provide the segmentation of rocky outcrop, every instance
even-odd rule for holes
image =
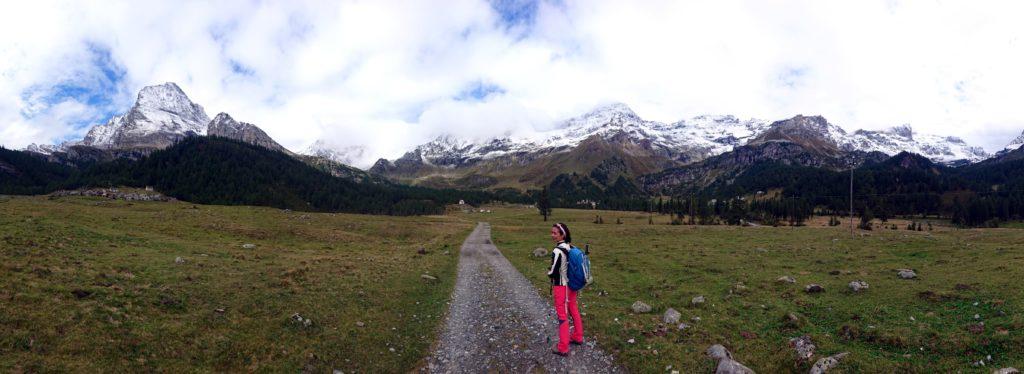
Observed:
[[[283,147],[258,127],[252,124],[234,120],[231,116],[226,113],[219,113],[209,124],[207,128],[207,134],[210,136],[217,136],[241,141],[291,155],[294,154]]]

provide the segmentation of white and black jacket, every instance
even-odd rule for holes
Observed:
[[[551,281],[551,286],[568,286],[568,262],[567,255],[570,248],[570,244],[560,241],[552,251],[552,262],[547,274]]]

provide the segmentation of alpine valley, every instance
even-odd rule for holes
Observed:
[[[1024,134],[994,155],[954,137],[917,133],[908,124],[881,131],[860,130],[849,132],[820,116],[802,115],[775,121],[743,119],[730,115],[705,115],[667,123],[645,120],[623,104],[604,105],[558,124],[553,130],[472,140],[453,134],[443,134],[393,160],[379,159],[368,171],[347,165],[365,156],[364,146],[335,147],[321,139],[298,154],[283,147],[256,125],[239,121],[224,112],[211,118],[173,82],[143,88],[130,110],[90,129],[82,140],[53,145],[31,145],[22,151],[5,150],[0,161],[0,193],[47,193],[57,189],[101,185],[156,185],[178,198],[320,210],[345,209],[359,211],[393,213],[387,206],[402,202],[409,212],[429,212],[467,197],[470,202],[493,200],[532,202],[540,190],[549,189],[554,206],[600,206],[610,209],[642,209],[653,198],[691,196],[724,199],[772,191],[772,196],[806,199],[811,206],[838,211],[840,204],[823,197],[841,195],[850,168],[866,175],[856,183],[864,194],[905,194],[910,192],[942,195],[967,190],[984,194],[1024,184],[1017,167],[1024,161]],[[214,190],[225,187],[256,189],[264,198],[231,199],[231,195]],[[340,201],[383,192],[389,202],[348,205]],[[221,182],[197,181],[195,175],[205,173]],[[237,152],[271,166],[243,162]],[[953,206],[947,201],[939,213],[949,213]],[[317,190],[331,184],[335,195]],[[273,192],[289,197],[284,200],[268,197]],[[177,185],[193,186],[187,193]]]

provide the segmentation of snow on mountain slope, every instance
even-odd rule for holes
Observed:
[[[455,167],[474,160],[484,160],[512,153],[566,151],[592,136],[608,138],[624,134],[631,140],[638,142],[650,142],[652,147],[664,149],[676,155],[696,155],[696,160],[724,153],[743,145],[769,130],[772,126],[786,121],[771,122],[755,119],[742,119],[729,115],[704,115],[669,124],[642,119],[626,105],[617,103],[598,107],[583,115],[567,120],[555,129],[514,138],[506,136],[487,139],[464,139],[451,135],[443,135],[418,147],[402,158],[416,157],[425,164],[440,166]],[[816,133],[843,151],[877,151],[891,155],[906,151],[920,154],[937,162],[950,163],[963,160],[976,163],[991,156],[982,149],[968,145],[960,138],[926,134],[917,134],[907,125],[881,131],[860,130],[850,133],[818,116],[797,116],[792,119],[802,118],[807,131]]]
[[[362,159],[365,152],[365,147],[361,146],[336,147],[322,139],[316,141],[300,153],[304,155],[320,157],[346,165],[355,165],[358,161]]]
[[[897,154],[903,151],[919,154],[928,158],[935,162],[948,163],[964,160],[971,162],[979,162],[992,156],[981,148],[968,145],[961,139],[956,137],[914,133],[910,125],[902,125],[887,130],[877,131],[858,130],[841,143],[844,150],[879,151],[891,155]]]
[[[1021,148],[1024,144],[1024,133],[1023,131],[1021,135],[1020,135],[1012,141],[1005,147],[1004,148],[1005,151],[1012,151]]]

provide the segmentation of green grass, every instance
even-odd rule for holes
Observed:
[[[709,345],[719,343],[728,347],[739,361],[760,372],[807,372],[809,364],[796,365],[787,339],[809,333],[818,347],[816,358],[844,351],[852,353],[834,372],[986,372],[994,367],[1024,366],[1024,318],[1019,311],[1024,305],[1024,230],[1010,229],[957,230],[938,226],[935,231],[876,230],[852,239],[847,228],[830,228],[816,222],[810,227],[667,226],[668,217],[655,217],[657,225],[649,225],[646,213],[600,212],[606,224],[593,224],[594,211],[556,209],[550,222],[543,222],[534,208],[495,207],[486,219],[492,222],[494,241],[514,265],[546,295],[549,286],[544,275],[548,259],[529,256],[534,247],[550,248],[549,227],[554,222],[567,222],[579,247],[590,242],[596,283],[582,294],[587,331],[634,372],[664,372],[667,365],[683,372],[713,372],[713,363],[702,354]],[[663,337],[656,334],[662,312],[671,307],[679,310],[691,328],[679,333],[673,325]],[[652,314],[633,314],[629,306],[638,299],[655,307]],[[846,285],[852,280],[866,280],[871,288],[859,294],[851,293]],[[915,268],[918,280],[898,280],[894,268]],[[827,292],[813,295],[803,293],[803,285],[821,283]],[[985,324],[979,335],[968,331],[976,313]],[[797,285],[781,285],[774,280],[786,274],[797,278]],[[698,307],[691,306],[690,299],[703,294],[708,302]],[[993,356],[984,369],[970,366],[987,355]],[[784,320],[789,312],[800,317],[796,324]],[[741,283],[747,288],[737,292],[736,283]],[[614,224],[620,216],[624,224]]]
[[[207,206],[184,203],[131,203],[89,198],[3,197],[0,201],[0,358],[0,371],[108,372],[113,371],[296,371],[401,372],[417,366],[433,341],[455,280],[458,247],[474,225],[455,217],[398,217],[290,212],[267,208]],[[307,327],[290,319],[295,312],[313,322]],[[423,272],[438,276],[438,282],[421,279]],[[430,252],[426,255],[415,254],[420,245]],[[257,245],[253,250],[241,247],[247,242]]]

